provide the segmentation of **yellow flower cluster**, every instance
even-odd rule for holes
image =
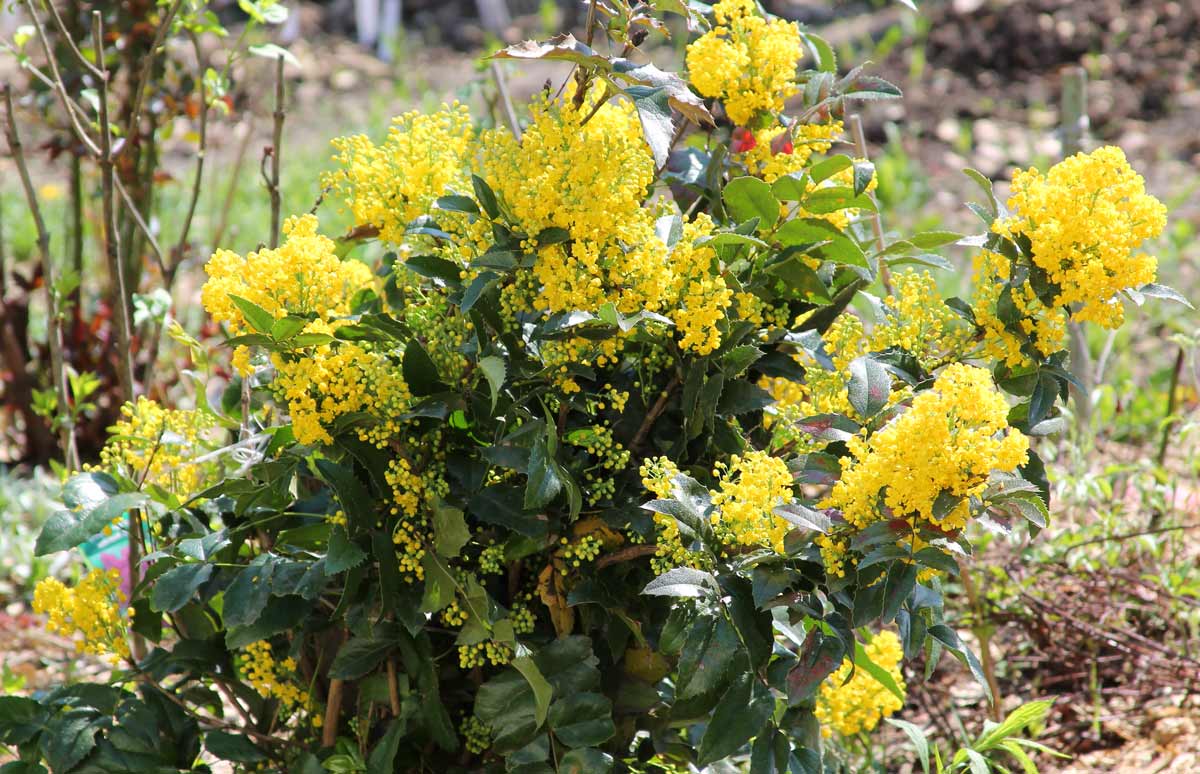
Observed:
[[[595,505],[615,493],[615,482],[612,474],[625,469],[630,459],[630,452],[615,440],[611,428],[606,423],[570,432],[566,440],[573,445],[583,447],[596,462],[585,473],[586,493],[589,504]]]
[[[35,613],[47,615],[46,630],[74,639],[78,652],[105,657],[115,665],[122,659],[129,659],[130,652],[126,638],[133,609],[122,610],[126,600],[121,588],[121,573],[116,569],[90,571],[73,589],[52,577],[45,578],[36,585],[32,607]]]
[[[571,569],[579,569],[585,564],[594,561],[602,551],[603,545],[601,540],[593,535],[585,535],[573,543],[566,536],[560,539],[561,548],[558,553],[564,562],[560,569],[560,574],[566,576]]]
[[[908,269],[893,275],[893,291],[883,299],[883,314],[870,332],[868,348],[872,351],[880,351],[893,347],[898,347],[914,357],[923,368],[930,368],[950,355],[962,353],[970,344],[970,333],[961,317],[945,304],[934,277],[929,271]]]
[[[746,125],[759,113],[765,111],[778,112],[783,109],[785,100],[797,92],[796,71],[801,54],[801,40],[799,30],[795,23],[777,19],[767,20],[761,16],[754,0],[722,0],[713,7],[716,22],[711,30],[688,46],[686,62],[691,82],[703,96],[720,99],[734,124]]]
[[[1022,235],[1030,240],[1033,262],[1061,289],[1053,305],[1072,307],[1074,320],[1094,322],[1106,328],[1117,328],[1124,320],[1124,310],[1117,293],[1155,281],[1156,258],[1135,252],[1144,240],[1160,235],[1166,220],[1166,209],[1160,201],[1145,192],[1143,178],[1132,169],[1120,147],[1106,146],[1087,154],[1079,153],[1053,166],[1044,177],[1035,168],[1014,173],[1008,206],[1017,213],[993,226],[998,233],[1012,237]]]
[[[675,324],[680,336],[680,347],[700,355],[708,355],[720,345],[719,321],[725,318],[725,310],[730,306],[733,296],[720,273],[715,252],[710,247],[694,245],[696,241],[712,232],[714,225],[708,215],[702,213],[683,226],[681,240],[674,246],[670,256],[670,281],[666,291],[666,313]]]
[[[1067,330],[1068,312],[1062,307],[1047,307],[1039,298],[1029,282],[1014,288],[1011,294],[1013,304],[1021,316],[1018,324],[1024,336],[1008,329],[1000,318],[998,306],[1000,298],[1011,272],[1011,261],[1000,254],[985,250],[974,257],[974,283],[971,302],[976,322],[982,331],[981,344],[983,356],[1014,367],[1028,363],[1030,359],[1022,349],[1026,341],[1042,356],[1049,356],[1064,349]]]
[[[183,499],[201,490],[205,482],[206,468],[193,462],[208,446],[208,435],[217,425],[212,415],[196,410],[168,409],[141,395],[134,403],[127,403],[121,407],[121,418],[109,430],[110,438],[101,453],[97,469],[117,471],[137,483],[158,486]]]
[[[655,175],[654,160],[644,139],[635,108],[627,101],[605,103],[586,121],[602,91],[596,89],[578,109],[571,99],[556,100],[546,97],[532,104],[530,124],[519,141],[504,128],[485,133],[482,143],[482,173],[495,192],[503,210],[532,238],[550,226],[567,230],[573,239],[602,244],[635,234],[626,230],[645,220],[639,210]]]
[[[857,531],[876,521],[903,518],[914,526],[928,526],[947,533],[964,528],[970,512],[967,498],[982,494],[992,471],[1012,472],[1027,460],[1028,438],[1007,424],[1008,404],[993,384],[988,370],[955,362],[942,371],[931,388],[916,395],[909,410],[868,438],[856,437],[847,442],[851,457],[843,461],[842,475],[820,507],[839,509],[849,526]],[[934,516],[934,504],[943,491],[963,500],[941,519]],[[831,565],[842,560],[831,540],[825,540],[821,546]]]
[[[651,560],[652,569],[659,574],[675,567],[688,566],[703,566],[707,561],[705,555],[693,551],[683,545],[676,520],[667,514],[655,512],[653,514],[657,537],[655,557]],[[677,466],[666,456],[645,459],[638,470],[644,487],[658,499],[671,499],[673,494],[673,480],[680,472]]]
[[[318,221],[313,215],[287,219],[282,230],[286,237],[280,248],[251,252],[244,258],[228,250],[217,250],[204,267],[208,277],[201,290],[202,304],[215,322],[227,324],[233,336],[254,331],[230,296],[237,296],[256,304],[278,319],[290,314],[315,316],[318,320],[327,321],[350,312],[349,301],[356,291],[371,286],[373,279],[370,269],[358,261],[342,261],[335,253],[335,242],[317,233]]]
[[[827,152],[843,131],[843,124],[840,120],[822,124],[802,124],[794,128],[778,125],[753,132],[753,147],[743,153],[735,153],[734,157],[746,166],[749,173],[771,183],[779,178],[804,169],[813,155]]]
[[[713,473],[719,478],[718,488],[711,492],[712,500],[717,509],[712,516],[715,535],[725,544],[770,548],[778,553],[784,553],[784,536],[792,529],[789,522],[773,513],[776,507],[792,500],[792,475],[784,461],[765,452],[754,450],[741,455],[734,455],[728,465],[719,462]]]
[[[394,119],[385,142],[378,146],[363,134],[340,138],[332,142],[338,153],[334,158],[343,168],[322,180],[324,185],[334,187],[344,196],[358,226],[372,226],[379,229],[380,239],[397,244],[403,241],[407,225],[419,216],[429,213],[432,203],[443,195],[471,190],[470,165],[475,134],[467,107],[455,103],[431,114],[414,111]]]
[[[923,368],[930,369],[952,356],[960,355],[970,347],[970,332],[965,324],[941,299],[935,278],[928,272],[908,269],[893,276],[893,292],[883,299],[880,315],[869,332],[856,314],[847,312],[836,319],[823,336],[824,348],[832,361],[833,369],[822,368],[809,354],[798,354],[796,358],[806,369],[804,384],[780,377],[763,378],[760,383],[777,401],[763,421],[773,429],[777,442],[804,441],[791,426],[795,421],[820,414],[835,413],[857,417],[848,397],[849,365],[857,357],[897,347],[912,355]],[[911,392],[905,388],[891,392],[889,403],[894,404],[906,398]]]
[[[513,654],[512,648],[506,643],[490,640],[471,644],[466,644],[458,646],[460,668],[466,670],[491,664],[493,666],[500,666],[508,663],[512,660]]]
[[[902,701],[864,669],[855,669],[852,660],[847,657],[838,669],[823,682],[819,690],[814,714],[821,725],[823,737],[831,737],[834,731],[846,736],[873,731],[883,717],[889,717],[903,707]],[[906,688],[900,669],[904,653],[899,639],[892,631],[880,631],[863,647],[870,661],[888,672],[904,694]]]
[[[277,372],[273,386],[277,397],[286,401],[296,439],[303,444],[333,443],[328,430],[341,416],[363,412],[377,418],[378,424],[357,427],[356,432],[362,440],[383,448],[388,440],[400,431],[401,425],[397,418],[407,407],[412,397],[400,373],[400,367],[387,356],[351,342],[333,342],[307,348],[298,353],[272,353],[271,360]],[[308,326],[312,330],[322,327],[318,320]]]
[[[295,678],[297,665],[293,658],[287,657],[280,661],[276,660],[271,646],[265,639],[249,643],[239,662],[247,684],[264,698],[275,699],[279,702],[282,715],[286,716],[297,711],[310,709],[310,694],[297,685]],[[320,727],[322,719],[318,713],[311,713],[310,721],[314,727]]]
[[[407,581],[422,580],[424,571],[422,564],[429,535],[428,513],[440,498],[448,494],[448,485],[444,477],[444,465],[436,459],[421,470],[414,470],[413,464],[403,456],[392,459],[384,476],[392,489],[393,503],[390,513],[398,518],[393,530],[392,539],[398,554],[400,571]],[[437,446],[440,439],[435,436],[427,441],[431,446]]]

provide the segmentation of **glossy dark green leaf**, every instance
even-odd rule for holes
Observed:
[[[721,698],[700,742],[698,757],[698,763],[704,765],[732,756],[740,750],[754,737],[763,732],[774,712],[775,702],[768,689],[749,675],[740,675]]]
[[[39,534],[34,553],[39,556],[76,547],[104,530],[130,510],[147,504],[150,499],[145,493],[123,493],[112,495],[80,511],[68,510],[58,511],[49,518]]]
[[[741,223],[758,217],[760,229],[769,231],[777,223],[780,213],[780,202],[775,197],[769,184],[756,177],[743,176],[732,179],[726,185],[722,194],[726,209],[737,223]]]
[[[237,295],[229,294],[228,298],[239,310],[249,325],[258,333],[270,335],[276,319],[271,313],[254,303]]]
[[[548,724],[557,738],[566,746],[572,748],[593,747],[604,743],[614,735],[616,730],[612,715],[611,701],[600,693],[582,692],[565,696],[556,700],[550,707],[547,719]]]
[[[213,565],[203,562],[196,562],[179,565],[166,572],[155,581],[150,600],[150,608],[155,612],[173,612],[184,606],[193,596],[196,590],[212,576]]]
[[[255,763],[266,760],[266,755],[244,735],[215,730],[207,733],[204,740],[205,746],[209,753],[219,759],[241,763]]]
[[[880,410],[886,406],[890,397],[892,378],[885,368],[877,361],[865,355],[852,361],[848,369],[850,377],[847,386],[848,400],[861,417],[868,418],[875,416]]]

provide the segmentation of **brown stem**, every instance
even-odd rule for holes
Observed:
[[[244,124],[245,129],[240,142],[224,198],[218,222],[210,241],[210,245],[217,246],[222,245],[228,225],[229,216],[234,204],[243,167],[250,143],[254,135],[253,122]]]
[[[281,206],[280,181],[280,172],[282,145],[282,136],[285,116],[284,107],[284,59],[281,55],[277,60],[276,67],[275,101],[273,139],[271,162],[271,171],[268,187],[271,205],[271,248],[278,247],[280,240]]]
[[[333,747],[337,740],[338,722],[340,715],[344,684],[343,679],[332,679],[329,686],[322,732],[322,747]]]
[[[968,566],[961,558],[958,562],[960,577],[974,618],[972,630],[979,642],[981,667],[991,694],[991,703],[989,707],[989,714],[992,720],[997,722],[1001,720],[1002,706],[1000,690],[995,671],[995,663],[991,649],[991,637],[986,619],[985,600],[981,599],[976,588]]]
[[[58,67],[58,63],[38,14],[31,0],[24,0],[25,9],[32,21],[50,71],[49,83],[57,94],[78,139],[88,150],[91,155],[98,156],[102,150],[91,137],[67,93],[65,85]],[[98,61],[103,62],[100,53],[103,48],[96,48]],[[106,79],[98,77],[102,84]]]
[[[168,276],[163,278],[169,289],[173,282],[174,276],[184,258],[187,241],[200,196],[206,156],[208,112],[207,88],[203,76],[203,56],[198,37],[193,33],[189,33],[197,61],[199,98],[200,102],[199,111],[198,143],[195,169],[189,206],[169,265]]]
[[[1185,350],[1181,345],[1177,352],[1172,369],[1163,424],[1156,456],[1156,465],[1160,468],[1164,465],[1170,445],[1171,434],[1178,423],[1178,418],[1174,416],[1177,408],[1177,396],[1179,383],[1185,360]],[[1161,509],[1155,509],[1148,523],[1148,530],[1156,530],[1161,526],[1161,521],[1167,510],[1165,506]]]
[[[97,156],[101,172],[105,255],[108,268],[115,286],[113,313],[116,320],[119,355],[118,377],[123,400],[132,402],[135,397],[133,360],[129,303],[130,299],[121,258],[115,201],[116,192],[111,130],[108,108],[108,70],[103,65],[103,57],[98,55],[103,75],[98,81],[100,146]],[[96,51],[102,52],[103,22],[99,11],[93,11],[93,44]]]
[[[665,388],[644,418],[642,423],[630,443],[630,449],[637,449],[641,446],[656,420],[663,412],[672,393],[678,386],[680,382],[679,375],[675,375]]]
[[[628,547],[603,556],[597,559],[595,564],[596,570],[610,565],[643,557],[653,555],[659,547],[655,544],[641,544]]]
[[[399,717],[401,710],[401,706],[398,686],[397,671],[394,657],[389,657],[386,664],[390,706],[393,717]]]
[[[522,138],[522,132],[504,74],[498,63],[493,61],[490,66],[491,72],[496,84],[500,102],[503,106],[506,120],[515,139],[520,142]]]
[[[868,160],[868,150],[861,118],[858,114],[853,114],[848,117],[856,154],[863,160]],[[872,214],[871,220],[876,240],[878,251],[882,252],[885,248],[885,240],[881,217],[873,194],[867,194],[876,204],[875,210]],[[890,271],[885,262],[880,261],[879,270],[881,282],[886,292],[890,295],[892,290]]]
[[[183,0],[175,0],[168,9],[156,31],[155,37],[149,50],[146,54],[142,63],[142,69],[133,96],[133,102],[130,112],[126,135],[131,140],[137,136],[137,128],[141,115],[145,92],[152,79],[153,73],[153,68],[159,50],[163,45],[169,32],[175,15],[183,4]]]
[[[71,409],[69,388],[63,358],[63,344],[62,315],[59,307],[57,271],[50,252],[50,239],[26,163],[14,113],[10,86],[6,83],[3,92],[6,114],[6,132],[11,154],[18,171],[27,202],[35,224],[38,248],[46,284],[49,318],[48,340],[51,357],[52,376],[58,401],[59,440],[66,466],[70,470],[75,470],[79,463]],[[13,368],[22,367],[17,363],[12,363]]]

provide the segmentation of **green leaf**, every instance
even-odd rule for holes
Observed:
[[[197,589],[211,578],[214,566],[203,562],[180,564],[166,572],[155,581],[150,600],[150,608],[155,612],[175,612],[189,602]]]
[[[642,128],[644,137],[651,150],[657,168],[663,168],[667,162],[675,129],[671,113],[670,98],[666,88],[640,85],[624,87],[623,92],[634,102]]]
[[[326,561],[326,571],[333,576],[360,565],[366,558],[366,553],[354,542],[350,540],[344,528],[337,526],[331,530]]]
[[[868,418],[875,416],[880,410],[886,406],[890,395],[892,379],[882,364],[870,357],[864,355],[851,362],[848,369],[850,378],[847,385],[848,399],[854,409],[861,417]]]
[[[608,774],[615,762],[612,756],[594,748],[584,748],[569,751],[560,759],[557,771],[561,774]]]
[[[700,742],[698,757],[699,764],[704,765],[729,757],[736,753],[754,737],[762,732],[773,715],[775,703],[769,690],[747,673],[739,676],[721,698]]]
[[[395,769],[395,759],[398,752],[400,742],[404,735],[405,722],[401,719],[397,718],[391,721],[385,734],[371,751],[367,761],[366,774],[391,774]]]
[[[97,716],[91,709],[82,709],[68,712],[51,722],[42,734],[42,742],[46,761],[53,772],[68,772],[83,760],[95,746],[95,735],[100,729]]]
[[[977,657],[968,649],[954,630],[944,624],[936,624],[927,628],[928,635],[941,644],[962,663],[967,666],[972,675],[978,684],[983,690],[986,697],[990,703],[993,699],[990,688]]]
[[[930,756],[928,739],[923,730],[908,721],[892,718],[885,718],[886,722],[900,729],[908,736],[914,747],[925,774],[930,774],[929,762]]]
[[[500,212],[496,197],[493,191],[486,181],[474,174],[472,176],[472,185],[476,198],[488,217],[494,220],[499,217]]]
[[[470,532],[465,521],[463,511],[440,503],[434,510],[434,523],[435,549],[439,555],[445,558],[457,557],[462,549],[470,540]]]
[[[616,731],[612,716],[612,703],[607,697],[597,693],[583,692],[572,694],[559,699],[552,704],[549,710],[547,720],[556,737],[565,745],[572,748],[590,747],[602,744],[613,736]]]
[[[648,583],[641,593],[646,595],[680,597],[710,597],[720,591],[716,578],[710,573],[692,568],[680,567],[669,570]]]
[[[413,395],[420,396],[425,396],[439,392],[442,388],[436,366],[427,352],[419,342],[413,340],[406,343],[402,363],[402,371],[404,379]]]
[[[447,211],[471,214],[479,214],[480,210],[477,204],[470,197],[459,195],[449,195],[438,198],[434,203],[434,208]]]
[[[775,238],[784,246],[800,246],[807,247],[810,254],[835,263],[870,268],[866,256],[861,247],[834,225],[824,220],[812,218],[798,218],[786,222],[775,232]]]
[[[306,318],[290,315],[285,317],[275,320],[270,330],[270,336],[277,341],[286,341],[291,339],[302,331],[309,321]]]
[[[504,359],[496,355],[484,356],[479,361],[479,367],[486,377],[490,390],[492,407],[493,411],[497,404],[499,393],[507,378],[507,369]]]
[[[537,707],[531,686],[520,673],[514,669],[503,671],[479,687],[475,700],[475,715],[493,728],[493,750],[501,755],[517,750],[532,740],[541,724],[537,720]]]
[[[542,538],[547,534],[548,524],[545,517],[525,512],[522,506],[523,502],[521,489],[510,485],[488,486],[472,497],[467,506],[468,511],[474,518],[486,523],[498,525],[529,538]]]
[[[329,668],[329,677],[334,679],[357,680],[371,671],[383,661],[397,646],[392,638],[374,637],[355,637],[343,643]]]
[[[740,638],[731,624],[722,615],[707,633],[702,629],[695,630],[701,639],[695,638],[690,634],[682,650],[678,670],[681,684],[677,686],[679,701],[714,693],[727,685],[734,675],[735,669],[747,663],[748,655],[742,647]]]
[[[869,185],[875,174],[875,167],[870,161],[865,160],[854,161],[853,170],[853,191],[856,196],[865,193]]]
[[[425,586],[421,604],[421,611],[429,613],[435,613],[445,608],[455,596],[457,588],[457,583],[447,567],[435,553],[427,551],[422,560]]]
[[[151,499],[143,493],[123,493],[113,495],[99,502],[89,498],[88,502],[95,504],[80,511],[68,510],[60,511],[52,515],[43,527],[35,544],[34,555],[39,556],[76,547],[101,532],[131,509],[142,507]]]
[[[525,679],[533,694],[535,706],[535,719],[538,726],[542,725],[546,720],[553,692],[553,689],[542,674],[536,663],[531,657],[521,656],[512,660],[512,665]]]
[[[366,486],[360,481],[351,468],[334,462],[325,458],[316,459],[315,466],[321,479],[331,486],[347,518],[349,527],[353,529],[360,529],[374,524],[375,519],[374,500]]]
[[[242,763],[255,763],[266,759],[264,753],[252,743],[246,736],[217,730],[207,732],[205,736],[205,748],[218,759]]]
[[[1182,304],[1191,309],[1195,309],[1190,301],[1175,289],[1165,285],[1154,283],[1150,283],[1137,289],[1138,292],[1145,296],[1174,301]]]
[[[742,223],[758,217],[761,230],[769,230],[774,227],[780,217],[780,203],[773,193],[770,185],[758,178],[745,176],[732,179],[725,187],[722,195],[726,207],[736,222]]]
[[[460,309],[464,314],[472,309],[482,295],[498,283],[500,276],[491,271],[483,271],[475,277],[464,293],[460,305]]]
[[[725,385],[720,395],[720,399],[716,409],[718,414],[725,416],[738,415],[763,409],[775,403],[771,394],[759,386],[748,381],[739,379],[732,381]]]
[[[224,596],[223,615],[225,625],[230,628],[249,625],[255,622],[262,613],[271,595],[271,581],[274,570],[279,558],[271,554],[261,554],[248,565],[239,571],[235,579],[225,591]]]
[[[527,486],[525,494],[524,505],[526,509],[540,508],[552,501],[562,489],[564,484],[558,464],[549,449],[545,435],[539,435],[530,454]],[[547,432],[555,432],[551,429]]]
[[[453,262],[437,256],[427,255],[419,255],[408,258],[404,264],[407,269],[419,275],[433,279],[439,279],[455,286],[459,283],[461,268]]]
[[[900,561],[893,563],[886,577],[881,618],[882,622],[886,624],[894,620],[905,602],[912,593],[915,586],[919,568],[916,564]]]
[[[274,316],[261,307],[246,299],[229,293],[228,297],[241,312],[244,318],[256,332],[269,335],[276,321]]]
[[[834,155],[815,163],[809,170],[808,174],[813,184],[816,185],[832,177],[842,171],[853,166],[855,160],[845,155]]]
[[[721,359],[727,377],[731,378],[739,376],[751,365],[763,356],[763,351],[752,345],[742,345],[733,348],[724,354]]]

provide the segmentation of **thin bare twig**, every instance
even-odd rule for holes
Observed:
[[[496,83],[498,93],[507,121],[515,139],[520,143],[522,136],[522,132],[506,81],[505,75],[497,62],[493,61],[490,66],[493,77]]]
[[[657,419],[663,412],[671,395],[680,383],[679,375],[675,375],[662,392],[643,420],[630,444],[631,449],[639,449]]]
[[[252,119],[243,124],[243,131],[226,191],[217,225],[213,232],[210,244],[219,246],[223,243],[226,230],[238,188],[238,184],[241,179],[241,174],[251,141],[254,135],[254,129]]]
[[[129,211],[139,229],[150,245],[160,270],[165,278],[168,271],[164,254],[149,226],[145,221],[119,177],[114,177],[114,185]]]
[[[196,163],[189,206],[170,262],[169,276],[165,278],[169,287],[184,257],[187,241],[200,196],[206,157],[208,112],[207,88],[203,76],[203,56],[198,37],[193,33],[189,33],[197,61],[199,98],[200,102],[199,111],[198,141]]]
[[[285,87],[284,82],[284,59],[281,55],[276,61],[275,109],[273,113],[273,142],[271,150],[271,171],[268,184],[271,206],[271,235],[270,248],[279,247],[280,237],[281,209],[280,172],[282,149],[282,138],[285,115],[284,106]]]
[[[175,16],[185,0],[175,0],[169,8],[157,30],[150,49],[144,57],[142,70],[135,88],[132,105],[127,126],[127,137],[132,138],[136,136],[136,132],[144,102],[144,93],[152,78],[153,72],[153,67],[158,51],[163,45]]]
[[[103,78],[102,71],[81,52],[52,0],[43,0],[42,4],[48,9],[58,31],[77,61],[84,70],[96,78]],[[101,52],[96,51],[98,58]]]
[[[6,130],[8,145],[19,175],[28,205],[34,221],[37,234],[37,242],[45,279],[48,301],[49,323],[48,337],[54,385],[58,400],[59,416],[59,437],[65,463],[69,470],[75,470],[79,464],[73,421],[71,415],[69,387],[63,357],[64,342],[61,311],[59,307],[57,271],[50,253],[50,239],[31,178],[28,171],[14,113],[10,86],[5,84],[3,91],[6,114]]]
[[[857,114],[851,114],[848,119],[857,154],[861,159],[865,160],[869,158],[867,145],[861,117]],[[876,205],[871,220],[876,240],[878,251],[882,252],[885,248],[885,239],[881,216],[878,210],[878,205],[873,194],[867,194]],[[885,262],[880,261],[879,269],[881,282],[888,295],[892,293],[890,271]]]
[[[100,156],[101,148],[92,138],[77,114],[72,108],[73,101],[67,93],[65,83],[58,68],[58,63],[38,14],[31,0],[24,0],[24,4],[31,19],[51,73],[47,80],[59,98],[77,137],[93,156]],[[97,48],[97,59],[102,65],[102,49]]]

